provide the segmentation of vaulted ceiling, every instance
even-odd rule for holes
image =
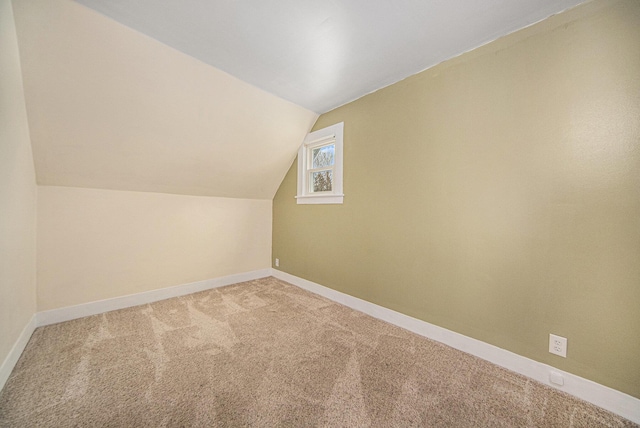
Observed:
[[[399,0],[356,0],[348,1],[276,0],[13,0],[28,118],[38,184],[242,198],[272,199],[300,144],[319,114],[579,3],[584,0]]]

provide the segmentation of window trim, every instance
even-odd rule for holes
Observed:
[[[297,194],[296,196],[297,204],[342,204],[344,196],[343,191],[343,137],[344,121],[340,123],[309,133],[305,138],[298,151],[298,171]],[[309,153],[316,147],[330,143],[332,140],[335,145],[332,190],[330,191],[313,193],[309,189],[309,183],[308,178],[309,174],[308,161]]]

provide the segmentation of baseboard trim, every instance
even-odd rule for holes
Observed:
[[[50,310],[36,313],[36,327],[53,324],[111,311],[145,304],[215,288],[271,276],[271,268],[252,271],[184,284],[118,297]]]
[[[640,399],[589,380],[522,356],[506,350],[389,309],[318,284],[276,269],[272,269],[272,276],[349,307],[423,336],[432,339],[500,366],[572,395],[623,417],[640,425]],[[560,374],[564,380],[564,386],[557,386],[549,381],[550,372]]]
[[[37,317],[35,313],[25,326],[8,354],[0,366],[0,391],[3,389],[5,384],[14,368],[37,326]]]

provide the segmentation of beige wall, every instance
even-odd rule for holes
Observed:
[[[11,2],[7,0],[0,0],[0,364],[4,361],[22,331],[36,310],[36,291],[35,274],[36,252],[36,186],[20,67],[20,62]]]
[[[38,189],[38,244],[37,249],[38,311],[46,310],[147,291],[155,289],[261,269],[269,268],[271,245],[271,201],[188,196],[152,193],[41,186]]]
[[[640,398],[640,155],[640,1],[596,0],[447,62],[319,117],[315,130],[344,120],[344,205],[295,205],[296,169],[294,162],[274,199],[273,257],[279,257],[281,270],[518,353]],[[549,332],[569,338],[567,359],[547,353]]]

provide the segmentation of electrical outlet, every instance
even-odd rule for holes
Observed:
[[[278,267],[279,267],[279,258],[276,258],[275,261],[275,266]]]
[[[566,338],[552,334],[550,334],[549,341],[549,352],[553,354],[561,356],[566,358],[567,352],[567,338]]]

